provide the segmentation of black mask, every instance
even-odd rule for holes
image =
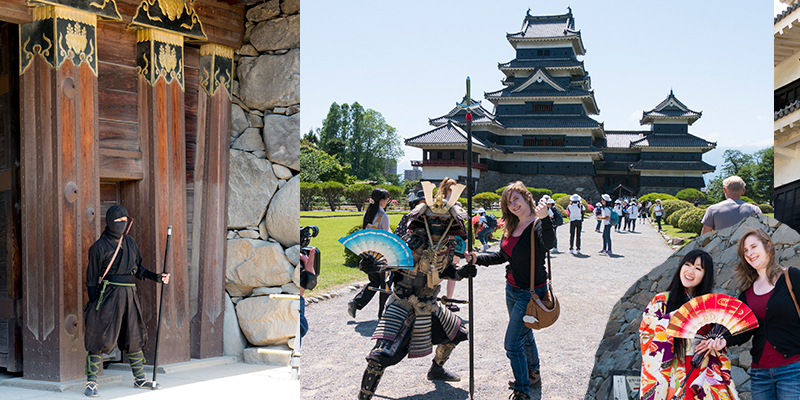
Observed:
[[[127,210],[123,206],[119,205],[114,205],[108,209],[106,216],[106,221],[108,230],[113,233],[117,235],[122,235],[124,232],[128,221],[113,222],[117,219],[128,215]]]

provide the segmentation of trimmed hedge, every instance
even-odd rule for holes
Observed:
[[[705,200],[705,195],[700,191],[696,189],[691,188],[687,188],[680,191],[676,194],[676,199],[687,201],[692,203],[701,201]]]
[[[768,204],[762,204],[758,206],[764,214],[771,213],[775,212],[774,211],[774,207]]]
[[[533,196],[534,201],[537,202],[545,195],[552,196],[552,191],[548,189],[541,189],[530,187],[526,187],[527,189]],[[507,186],[504,186],[498,189],[494,192],[501,196],[503,192]]]
[[[695,208],[692,208],[694,207],[690,208],[685,208],[679,209],[675,211],[666,219],[666,223],[673,226],[677,226],[681,217],[687,212]]]
[[[648,200],[653,202],[654,204],[656,199],[660,199],[663,201],[662,202],[666,200],[673,200],[677,199],[673,196],[668,194],[662,193],[657,193],[653,192],[655,193],[650,193],[640,197],[636,200],[646,203]]]
[[[701,221],[705,213],[705,211],[698,208],[693,208],[683,214],[683,215],[678,222],[678,228],[686,232],[691,232],[699,235],[701,233],[703,225]]]
[[[751,204],[758,205],[755,201],[750,198],[746,196],[741,196],[741,198],[740,199],[747,202]]]
[[[566,209],[570,203],[570,201],[569,196],[562,196],[557,199],[556,200],[556,205],[558,205],[562,207],[560,208]],[[581,202],[584,207],[586,211],[586,213],[590,212],[589,209],[587,201],[585,199],[581,198]]]
[[[562,197],[567,196],[569,196],[565,193],[556,193],[550,196],[555,200],[557,200]]]

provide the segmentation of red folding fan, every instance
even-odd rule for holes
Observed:
[[[666,334],[671,336],[692,339],[699,335],[701,339],[712,339],[721,338],[725,327],[733,335],[756,328],[758,324],[756,317],[750,308],[736,298],[722,294],[707,294],[692,299],[677,310],[671,318]],[[713,328],[700,329],[709,324],[719,324]]]

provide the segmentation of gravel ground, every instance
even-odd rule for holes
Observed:
[[[533,399],[583,399],[594,363],[594,355],[602,337],[612,307],[636,280],[664,261],[673,251],[650,224],[637,224],[637,233],[612,233],[613,256],[597,253],[602,247],[602,236],[594,231],[595,219],[587,219],[584,224],[582,248],[585,254],[580,256],[568,254],[569,230],[567,224],[558,228],[557,233],[560,253],[552,255],[554,289],[561,305],[561,318],[551,327],[534,333],[539,351],[543,388],[533,390]],[[366,362],[364,358],[375,343],[370,338],[377,323],[377,300],[371,302],[352,320],[347,313],[347,304],[353,293],[307,306],[306,315],[311,329],[303,341],[303,364],[301,368],[301,399],[356,399]],[[503,265],[480,267],[474,281],[475,323],[470,325],[475,347],[475,399],[505,399],[511,393],[507,386],[513,375],[503,348],[503,339],[508,318],[505,305]],[[469,348],[466,340],[456,348],[445,367],[461,376],[461,382],[436,382],[425,379],[433,356],[405,360],[387,369],[376,391],[375,399],[469,399]],[[468,284],[464,281],[457,283],[454,297],[466,300]],[[461,317],[466,321],[468,314],[467,306],[462,306]],[[495,241],[491,250],[498,250]]]

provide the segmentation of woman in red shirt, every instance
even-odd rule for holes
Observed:
[[[758,328],[723,340],[722,345],[741,345],[753,337],[751,373],[752,400],[779,399],[800,399],[800,316],[790,293],[783,270],[777,262],[775,246],[767,232],[760,228],[746,232],[739,241],[738,252],[740,261],[736,268],[741,290],[739,298],[753,310],[759,322]],[[800,271],[790,267],[788,274],[791,280],[795,297],[800,297]]]

